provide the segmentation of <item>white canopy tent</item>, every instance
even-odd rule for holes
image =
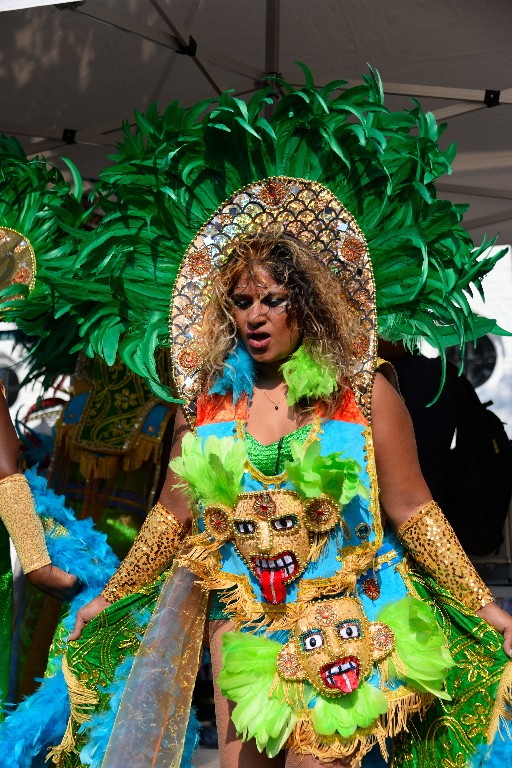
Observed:
[[[506,0],[387,0],[230,0],[87,0],[83,2],[0,12],[0,131],[18,136],[29,153],[43,153],[52,161],[62,154],[73,158],[85,178],[94,179],[113,149],[121,122],[156,99],[162,108],[175,99],[186,105],[233,87],[241,95],[251,94],[267,72],[279,72],[292,82],[301,82],[302,74],[294,62],[300,59],[311,68],[318,84],[336,78],[358,81],[369,63],[381,73],[391,108],[411,105],[410,97],[416,97],[440,119],[449,121],[445,142],[455,141],[459,149],[452,178],[439,185],[443,193],[455,201],[469,201],[472,207],[465,223],[477,241],[486,233],[500,232],[500,243],[512,242],[512,63],[511,59],[512,5]],[[0,9],[12,7],[12,0],[0,1]]]

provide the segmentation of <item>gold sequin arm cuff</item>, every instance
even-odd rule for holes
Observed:
[[[159,501],[150,511],[139,532],[129,552],[105,587],[102,592],[103,597],[110,602],[114,602],[125,596],[135,592],[153,581],[169,564],[173,557],[179,549],[187,532],[186,527],[168,510]]]
[[[23,572],[26,574],[51,563],[46,545],[43,527],[35,509],[33,496],[27,478],[22,474],[14,474],[0,480],[0,517],[8,532],[17,553]]]
[[[476,571],[463,549],[452,527],[439,507],[434,501],[430,501],[417,513],[400,526],[397,532],[399,537],[415,560],[427,573],[435,578],[439,585],[446,589],[466,607],[475,611],[493,601],[493,596]]]

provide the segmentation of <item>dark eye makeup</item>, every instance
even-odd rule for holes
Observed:
[[[289,301],[289,294],[276,294],[270,293],[263,296],[260,300],[263,305],[271,308],[286,307]],[[234,305],[236,309],[244,310],[250,308],[254,302],[254,300],[252,296],[241,294],[233,294],[232,299]]]

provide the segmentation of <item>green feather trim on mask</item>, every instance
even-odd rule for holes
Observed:
[[[189,492],[196,497],[205,505],[222,504],[232,508],[235,504],[238,495],[242,490],[242,479],[244,474],[247,455],[245,444],[241,441],[228,437],[219,438],[214,435],[209,436],[203,443],[202,439],[188,432],[183,438],[181,456],[172,459],[169,465],[174,472],[187,483]]]
[[[316,732],[321,735],[330,736],[338,733],[344,738],[348,738],[353,735],[358,728],[368,728],[379,717],[387,712],[388,702],[383,692],[378,688],[363,681],[352,693],[333,698],[326,697],[311,690],[310,715],[313,726]]]
[[[322,456],[319,442],[313,442],[307,448],[298,441],[292,441],[290,445],[293,461],[285,462],[284,466],[290,481],[301,495],[306,498],[314,498],[324,494],[332,497],[342,505],[346,505],[358,494],[365,499],[369,498],[368,490],[360,480],[362,469],[356,460],[351,458],[344,458],[341,451]]]
[[[408,597],[385,606],[379,614],[378,619],[391,627],[395,636],[395,649],[389,660],[389,673],[403,680],[416,690],[428,692],[442,699],[450,699],[449,695],[444,689],[444,683],[449,669],[455,665],[446,643],[446,639],[427,605],[415,598]]]
[[[288,387],[287,404],[291,407],[302,399],[315,400],[327,398],[337,390],[337,383],[333,371],[327,364],[323,365],[314,361],[302,344],[290,358],[287,362],[283,364],[280,368]]]
[[[297,719],[292,706],[283,699],[280,683],[274,691],[277,655],[282,646],[278,643],[265,637],[239,632],[226,632],[222,638],[222,651],[223,665],[217,681],[222,694],[237,703],[231,716],[238,734],[246,741],[254,737],[259,751],[265,750],[270,757],[274,756],[282,749],[293,729]],[[293,683],[289,685],[291,691],[296,690],[297,694],[295,708],[299,709],[298,690],[301,684]]]

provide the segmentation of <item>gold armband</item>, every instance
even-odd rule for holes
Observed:
[[[42,523],[36,512],[32,492],[26,477],[22,474],[13,474],[0,481],[0,517],[8,532],[17,553],[22,569],[25,574],[51,563],[51,559],[47,550]]]
[[[130,550],[101,593],[106,600],[114,602],[127,595],[136,592],[142,587],[152,582],[168,565],[173,557],[179,549],[187,533],[186,527],[170,512],[159,502],[150,511],[139,532]]]
[[[434,501],[430,501],[417,513],[401,525],[398,529],[397,534],[417,563],[443,587],[469,609],[475,611],[493,601],[492,594],[480,577],[464,551],[452,527],[439,507]]]

